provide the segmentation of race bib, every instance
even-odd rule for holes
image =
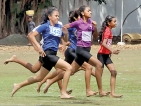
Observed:
[[[50,27],[50,34],[54,36],[61,37],[62,33],[62,29],[60,28],[55,27],[51,26]]]
[[[82,40],[85,41],[91,41],[92,39],[91,40],[92,34],[92,32],[84,31],[82,31]]]
[[[107,44],[107,46],[111,46],[112,42],[112,39],[108,39]]]

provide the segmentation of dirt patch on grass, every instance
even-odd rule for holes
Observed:
[[[26,36],[24,35],[17,34],[13,34],[11,35],[6,37],[2,39],[0,39],[0,50],[13,50],[11,51],[20,50],[33,50],[35,49],[31,46],[27,46],[28,42],[28,40]],[[114,44],[112,47],[116,49],[125,50],[136,50],[141,49],[141,44],[139,43],[137,44],[130,44],[122,46],[121,46]],[[94,44],[92,47],[93,49],[98,50],[100,48],[99,44]]]
[[[14,45],[10,46],[4,45],[0,45],[0,50],[5,51],[19,51],[17,50],[24,51],[28,51],[26,50],[31,51],[35,51],[33,47],[34,46],[20,45],[15,45],[17,46]],[[141,50],[141,44],[137,44],[139,45],[123,45],[125,46],[113,45],[112,47],[113,49],[126,50]],[[98,51],[100,47],[99,45],[93,45],[92,48],[93,50]]]

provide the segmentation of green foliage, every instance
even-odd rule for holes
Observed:
[[[52,6],[52,4],[51,0],[45,0],[45,2],[40,2],[38,3],[38,7],[41,9],[46,8],[50,6]]]
[[[106,0],[93,0],[99,3],[100,4],[105,3],[106,5]]]
[[[19,9],[20,7],[18,3],[14,3],[13,6],[13,8],[11,8],[11,14],[16,14],[16,17],[14,19],[13,24],[16,24],[21,17],[19,17],[19,13],[20,14],[23,12]]]
[[[19,4],[15,3],[13,4],[13,8],[11,8],[11,12],[12,14],[15,13],[17,14],[20,13]]]
[[[106,5],[106,0],[85,0],[88,1],[95,1],[99,3],[97,4],[100,4],[105,3]]]

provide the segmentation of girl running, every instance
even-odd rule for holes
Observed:
[[[39,60],[33,65],[30,63],[20,59],[15,55],[14,54],[11,58],[7,59],[6,60],[4,63],[4,64],[8,64],[10,62],[14,62],[19,64],[23,66],[33,73],[35,73],[39,71],[42,65],[40,61]],[[53,78],[56,74],[57,75],[58,72],[56,71],[54,73],[50,73],[47,75],[49,78]],[[62,51],[63,53],[64,49],[64,45],[60,44],[59,45],[59,51]],[[61,81],[58,81],[58,85],[60,89],[61,92],[62,85]],[[40,26],[42,25],[38,25],[37,27],[32,30],[33,31],[31,32],[27,35],[31,35],[31,33],[35,31],[36,31],[36,29]],[[61,41],[63,44],[67,44],[65,46],[69,45],[69,43],[65,43],[63,39],[61,39]],[[70,90],[66,92],[69,94],[71,94],[72,90]],[[62,27],[62,22],[58,21],[58,25],[59,23]],[[40,42],[41,45],[43,45],[43,37],[42,40]],[[46,18],[46,14],[45,13],[43,17]],[[40,92],[38,88],[37,91],[38,92]],[[44,19],[43,22],[44,24]]]
[[[66,42],[68,38],[66,34],[67,34],[67,30],[64,28],[63,27],[64,36],[62,36],[62,26],[58,24],[59,14],[58,10],[54,7],[50,7],[48,10],[46,20],[43,24],[36,29],[36,31],[35,31],[29,35],[28,36],[31,41],[32,42],[35,49],[39,52],[40,56],[40,58],[39,59],[42,64],[42,66],[40,70],[37,74],[36,76],[29,78],[29,79],[22,82],[18,84],[14,84],[14,88],[12,92],[12,97],[16,92],[16,91],[25,86],[28,85],[38,82],[43,80],[43,79],[49,72],[52,68],[53,67],[62,69],[66,70],[66,71],[63,78],[64,82],[61,90],[61,98],[69,98],[73,97],[69,95],[66,93],[66,90],[70,76],[72,68],[68,63],[56,56],[58,48],[59,43],[60,41],[60,37],[61,39],[64,38]],[[43,40],[44,38],[44,43],[42,47],[40,46],[35,37],[42,32]],[[43,50],[42,48],[43,46]]]
[[[104,69],[104,65],[108,68],[111,74],[110,82],[111,90],[110,96],[113,97],[117,98],[122,97],[122,95],[118,95],[115,93],[115,89],[116,79],[117,72],[112,61],[110,57],[111,57],[112,54],[118,54],[119,52],[119,50],[115,49],[117,50],[114,50],[111,48],[112,40],[113,37],[111,29],[116,27],[116,18],[113,16],[108,15],[105,19],[105,20],[102,24],[101,30],[99,34],[100,50],[98,52],[97,56],[98,60],[102,63],[102,69],[103,67],[102,71]]]

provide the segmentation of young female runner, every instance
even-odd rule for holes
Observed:
[[[112,54],[118,54],[119,52],[119,50],[115,49],[114,51],[111,47],[112,43],[112,39],[113,37],[111,29],[116,27],[116,18],[113,16],[108,15],[105,19],[103,23],[102,24],[101,30],[99,34],[100,50],[98,52],[97,56],[98,60],[102,63],[102,67],[104,70],[104,65],[106,65],[106,66],[109,70],[111,74],[110,84],[111,88],[111,91],[110,96],[113,97],[118,98],[123,96],[121,95],[119,95],[115,94],[115,90],[116,78],[117,72],[112,61],[110,57],[111,57]]]
[[[63,27],[64,33],[66,35],[62,36],[62,26],[58,24],[59,14],[58,10],[54,7],[50,7],[48,10],[46,19],[45,23],[44,23],[35,30],[37,31],[35,31],[29,35],[29,39],[30,39],[35,49],[39,52],[40,56],[40,58],[39,59],[42,64],[42,66],[40,70],[37,74],[36,76],[29,78],[29,79],[22,82],[18,84],[14,84],[14,88],[12,92],[12,97],[16,92],[16,91],[25,86],[31,84],[41,81],[49,72],[52,68],[53,67],[62,69],[66,71],[63,78],[63,85],[61,91],[61,98],[69,98],[73,97],[69,95],[66,93],[66,90],[69,79],[71,72],[72,67],[68,63],[56,56],[58,48],[59,42],[60,42],[60,38],[65,38],[65,41],[67,41],[67,31]],[[44,43],[42,47],[40,46],[35,37],[42,32],[43,40],[44,38]],[[49,64],[51,65],[48,65]]]

